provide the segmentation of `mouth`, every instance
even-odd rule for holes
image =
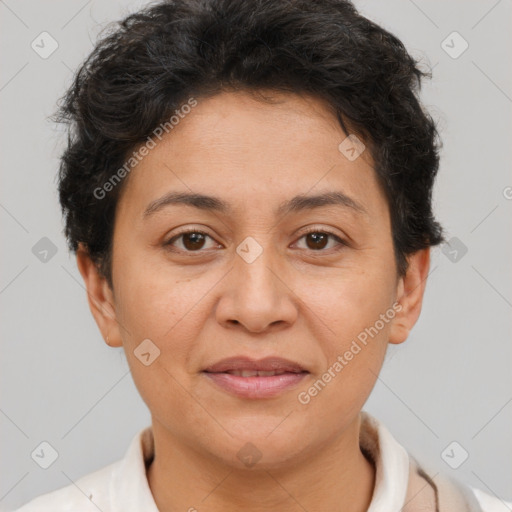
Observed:
[[[230,375],[234,375],[242,377],[256,377],[254,376],[263,377],[269,377],[277,375],[281,375],[289,373],[303,373],[301,372],[290,372],[282,370],[269,371],[257,370],[231,370],[224,372],[210,372],[213,373],[225,373]]]
[[[217,389],[238,397],[247,399],[268,398],[273,397],[293,388],[310,373],[297,363],[281,358],[275,357],[255,360],[242,356],[223,360],[209,367],[202,372]]]

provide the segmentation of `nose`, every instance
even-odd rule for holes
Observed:
[[[280,264],[279,257],[271,247],[266,246],[258,257],[253,261],[244,258],[237,253],[234,258],[234,266],[223,281],[224,287],[216,309],[217,321],[225,327],[231,328],[239,324],[252,333],[258,333],[283,329],[293,324],[296,320],[298,312],[297,304],[298,298],[293,292],[293,285],[290,281],[290,274],[284,270],[284,265]]]

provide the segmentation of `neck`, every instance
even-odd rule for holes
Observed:
[[[289,461],[286,465],[265,469],[239,469],[208,455],[201,454],[173,437],[163,426],[153,421],[153,431],[155,447],[155,456],[147,471],[148,482],[156,504],[160,512],[188,511],[192,512],[206,508],[210,512],[243,509],[247,512],[261,512],[271,510],[279,510],[283,512],[297,512],[307,510],[323,510],[351,512],[365,512],[370,505],[375,483],[375,467],[362,453],[359,446],[359,433],[360,423],[359,419],[335,439],[315,449],[314,455],[309,455],[302,460]]]

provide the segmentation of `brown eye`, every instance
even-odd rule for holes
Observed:
[[[193,232],[189,232],[191,233],[186,233],[182,235],[183,239],[183,243],[184,247],[188,250],[194,250],[201,249],[204,244],[205,239],[205,235],[203,233]]]
[[[306,237],[308,248],[315,250],[322,249],[326,246],[328,241],[329,235],[325,233],[310,233],[306,235]],[[308,243],[311,242],[311,245]]]
[[[299,240],[305,240],[305,247],[301,247],[302,249],[320,252],[328,252],[330,248],[336,250],[343,249],[347,244],[345,241],[335,234],[328,231],[325,231],[317,229],[313,229],[301,236]],[[335,243],[328,247],[330,241],[334,241]]]
[[[171,250],[179,252],[198,252],[204,248],[207,239],[213,240],[207,233],[196,230],[188,230],[180,233],[171,238],[168,242],[164,243],[164,246]]]

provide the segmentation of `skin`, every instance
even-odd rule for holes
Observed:
[[[402,343],[419,317],[430,261],[428,248],[410,256],[408,273],[400,278],[396,272],[388,204],[375,176],[369,150],[351,162],[337,148],[347,136],[321,99],[273,92],[274,104],[259,101],[246,92],[224,92],[207,99],[198,99],[198,105],[138,164],[125,183],[116,213],[112,261],[113,290],[99,273],[82,245],[76,258],[87,289],[91,311],[108,345],[124,348],[136,386],[151,413],[156,455],[146,475],[156,503],[161,512],[181,510],[312,511],[362,511],[368,509],[375,483],[375,470],[359,448],[360,412],[375,383],[389,343]],[[222,359],[241,354],[258,358],[274,355],[297,361],[311,373],[295,388],[268,399],[242,399],[222,391],[201,373],[205,367]],[[299,392],[306,391],[349,348],[352,341],[398,301],[402,308],[368,343],[306,406],[297,401]],[[143,213],[150,203],[170,191],[198,193],[220,197],[233,207],[230,214],[201,210],[188,205],[169,205],[144,218]],[[330,205],[275,217],[274,209],[298,194],[310,195],[334,190],[343,192],[363,207],[365,214],[342,205]],[[149,366],[142,365],[133,350],[148,337],[159,348],[160,356]],[[249,264],[235,250],[247,236],[254,237],[264,252]],[[245,466],[236,455],[248,441],[257,447],[262,457],[252,468]],[[165,243],[175,236],[179,228],[201,229],[210,235],[195,245],[186,236],[173,240],[174,253]],[[303,234],[311,226],[317,234],[331,231],[348,245],[342,245],[332,236],[322,243]]]

